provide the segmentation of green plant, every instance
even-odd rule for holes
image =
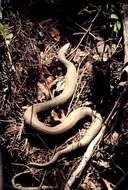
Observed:
[[[88,5],[84,8],[78,12],[78,15],[83,15],[85,13],[91,14],[98,11],[100,8],[92,4],[90,4]]]
[[[7,46],[9,45],[12,39],[13,35],[14,34],[10,33],[6,26],[1,23],[0,24],[0,34],[3,38],[4,39]]]
[[[118,33],[121,29],[121,21],[120,23],[119,18],[117,14],[113,13],[111,13],[110,18],[110,27],[112,28],[113,32]]]
[[[113,30],[111,31],[117,34],[118,34],[121,29],[121,24],[118,12],[116,5],[112,4],[108,4],[106,7],[106,8],[108,12],[109,22],[109,27]]]

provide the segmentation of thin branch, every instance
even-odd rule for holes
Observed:
[[[104,135],[106,130],[106,126],[107,126],[110,120],[118,106],[121,99],[125,92],[126,91],[123,91],[115,103],[111,111],[108,116],[104,122],[104,124],[97,136],[92,141],[89,145],[85,153],[84,154],[83,158],[79,165],[76,169],[72,174],[68,181],[67,182],[65,186],[64,190],[70,190],[72,186],[76,180],[77,179],[79,178],[83,170],[92,156],[94,152],[94,151],[99,144],[102,139]]]
[[[106,129],[106,126],[104,125],[98,134],[94,139],[89,145],[85,153],[84,154],[83,158],[80,163],[78,167],[76,169],[72,174],[68,181],[67,182],[64,188],[64,190],[70,190],[72,186],[76,180],[77,179],[79,178],[83,170],[92,156],[94,152],[95,149],[103,137]]]
[[[92,32],[89,31],[87,30],[89,29],[87,29],[83,27],[77,23],[74,24],[79,27],[86,32],[87,32],[88,31],[88,32],[88,34],[94,38],[96,40],[100,40],[100,38],[95,36]],[[72,35],[82,34],[84,33],[75,33]]]
[[[12,177],[12,185],[14,189],[21,190],[51,190],[52,188],[52,190],[56,189],[56,188],[52,186],[48,186],[42,185],[43,180],[44,182],[44,177],[42,180],[40,185],[36,187],[24,187],[20,184],[15,182],[18,180],[16,179],[23,175],[30,174],[30,171],[26,170],[17,174]]]
[[[75,49],[71,52],[68,56],[76,51],[79,47],[85,38],[86,36],[90,31],[95,21],[99,15],[101,11],[101,9],[99,9],[99,10],[96,14],[92,21],[91,22],[91,23],[87,30],[82,37],[79,42]]]

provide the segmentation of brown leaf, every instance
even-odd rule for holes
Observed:
[[[54,77],[53,76],[49,76],[48,78],[47,76],[47,81],[50,86],[51,82],[52,84],[54,80]]]
[[[81,187],[84,189],[88,188],[91,189],[96,190],[96,186],[95,182],[94,182],[89,179],[85,179],[83,183],[82,185],[81,183]]]
[[[37,99],[41,101],[41,100],[45,98],[46,97],[44,96],[49,97],[49,91],[45,84],[43,83],[38,82],[37,85]]]
[[[52,28],[52,31],[50,33],[54,40],[58,42],[60,41],[60,34],[59,30],[55,29],[57,28]]]
[[[107,44],[102,40],[99,41],[99,43],[98,41],[96,46],[97,52],[95,49],[93,58],[96,60],[101,60],[99,59],[103,58],[103,61],[107,61],[110,56],[111,58],[111,50],[109,45]]]
[[[49,76],[47,79],[47,84],[49,85],[49,89],[51,89],[51,86],[52,88],[55,84],[56,86],[56,84],[58,80],[59,79],[54,79],[54,77],[53,76]]]
[[[98,165],[105,168],[109,168],[110,167],[108,163],[108,162],[105,161],[101,159],[98,161]]]
[[[102,179],[104,182],[108,190],[112,190],[114,187],[114,185],[110,182],[103,178]]]
[[[13,134],[18,131],[18,129],[15,123],[10,123],[7,128],[6,133],[9,134]]]
[[[85,52],[80,50],[81,49],[77,49],[73,59],[74,62],[80,63],[81,59],[82,58],[87,56],[87,52],[86,54]]]
[[[117,144],[118,143],[119,135],[115,130],[111,135],[111,140],[110,138],[111,144]]]
[[[40,55],[41,64],[43,64],[44,60],[44,56],[45,57],[43,50],[42,52],[41,50]]]
[[[54,110],[52,110],[51,115],[53,117],[54,121],[58,121],[63,122],[63,121],[65,118],[66,117],[63,110],[59,110],[61,111],[57,114]]]
[[[65,81],[65,77],[61,76],[59,77],[57,77],[59,78],[55,80],[57,80],[56,83],[56,92],[60,92],[64,89]]]

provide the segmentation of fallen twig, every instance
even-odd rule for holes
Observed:
[[[104,122],[104,125],[103,126],[97,135],[92,141],[89,145],[85,153],[84,154],[83,158],[79,165],[76,169],[72,174],[68,181],[67,182],[64,188],[64,190],[70,190],[72,186],[76,180],[77,179],[79,178],[83,170],[87,164],[89,160],[92,156],[94,152],[95,149],[102,139],[105,133],[106,129],[106,127],[109,123],[111,119],[121,100],[121,99],[125,92],[125,90],[124,90],[116,101],[111,111],[108,116]]]
[[[122,8],[122,13],[123,17],[122,15],[123,19],[122,17],[123,24],[123,28],[124,44],[124,68],[122,72],[121,80],[124,81],[128,81],[128,3],[123,3]]]
[[[71,110],[73,106],[72,106],[74,99],[76,95],[77,90],[80,83],[81,83],[84,72],[84,70],[83,68],[83,72],[82,72],[76,85],[76,87],[72,97],[70,103],[68,107],[68,110],[66,116],[68,116],[71,111]],[[77,70],[77,73],[79,73],[80,68],[81,64],[84,60],[86,57],[86,55],[81,61]],[[83,88],[86,83],[86,80],[85,83],[83,86]],[[87,66],[85,64],[85,67],[84,68]],[[77,100],[78,102],[78,97]],[[81,93],[80,92],[80,94],[81,94]],[[75,104],[76,104],[76,103],[75,102]]]
[[[95,21],[99,15],[101,10],[100,8],[99,10],[96,14],[92,21],[91,22],[90,26],[88,28],[85,32],[84,35],[83,35],[75,49],[71,52],[68,56],[76,51],[79,47],[85,38],[86,36],[90,31]]]
[[[106,129],[106,128],[105,124],[101,129],[97,136],[94,139],[89,145],[85,153],[84,154],[83,158],[79,165],[76,169],[72,174],[68,181],[67,182],[64,188],[64,190],[70,190],[72,186],[75,181],[75,180],[79,178],[83,170],[87,164],[89,160],[92,156],[97,145],[103,137],[104,134]]]
[[[128,52],[127,54],[128,50],[128,3],[123,3],[122,10],[123,16],[122,14],[123,19],[122,17],[123,23],[123,29],[124,43],[124,63],[125,65],[128,61]]]
[[[91,32],[89,31],[88,34],[94,38],[96,40],[100,40],[100,38],[96,36]],[[89,30],[87,29],[83,27],[77,23],[74,24],[79,27],[84,31],[87,32]],[[83,34],[83,32],[81,33],[74,33],[73,35],[79,34]]]
[[[17,137],[18,141],[21,141],[22,131],[23,133],[24,127],[24,120],[22,119],[19,129],[19,131]]]
[[[42,163],[31,162],[27,165],[31,166],[36,167],[42,168],[40,167],[46,167],[51,165],[55,163],[59,157],[61,157],[66,154],[76,150],[83,147],[87,146],[100,130],[102,126],[102,118],[100,114],[99,113],[95,113],[90,110],[93,114],[91,126],[90,127],[87,131],[82,139],[80,139],[80,141],[72,143],[65,148],[57,152],[56,153],[51,160],[42,164]]]
[[[28,174],[32,173],[31,172],[27,170],[24,171],[19,173],[13,176],[12,181],[12,185],[14,189],[21,190],[39,190],[43,189],[44,190],[49,190],[54,189],[56,188],[52,186],[48,186],[42,185],[44,181],[44,177],[43,177],[40,185],[36,187],[23,187],[21,184],[17,183],[16,182],[17,178],[18,178],[23,175]]]

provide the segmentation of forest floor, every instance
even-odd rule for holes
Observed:
[[[5,7],[3,11],[3,21],[0,26],[0,42],[1,40],[0,65],[0,143],[3,154],[5,189],[14,189],[12,181],[16,176],[17,189],[24,189],[19,186],[30,187],[44,185],[46,189],[55,189],[59,190],[64,189],[65,184],[70,176],[81,160],[86,148],[74,152],[59,159],[55,165],[48,168],[33,168],[29,167],[30,173],[24,173],[28,168],[27,164],[32,161],[43,163],[51,159],[55,152],[68,144],[80,139],[85,132],[90,123],[85,120],[78,124],[78,128],[70,134],[67,134],[60,137],[51,137],[37,133],[36,131],[27,128],[24,123],[23,115],[27,107],[33,104],[49,100],[58,94],[62,92],[64,84],[65,69],[59,61],[57,56],[59,50],[65,43],[70,42],[71,48],[68,57],[76,66],[78,74],[78,85],[72,99],[67,103],[59,108],[50,110],[44,117],[44,121],[52,126],[61,121],[65,118],[67,112],[71,112],[72,110],[82,106],[89,106],[100,113],[107,127],[106,132],[101,142],[95,150],[91,159],[74,185],[72,189],[76,190],[80,189],[97,190],[128,189],[128,126],[127,122],[128,118],[128,105],[126,95],[119,87],[121,72],[123,68],[124,53],[123,48],[123,33],[120,29],[121,17],[120,13],[116,5],[111,4],[95,6],[91,4],[85,4],[84,8],[78,7],[70,12],[69,10],[63,9],[62,12],[50,7],[50,5],[44,6],[42,12],[32,6],[21,3],[18,10],[12,6]],[[108,116],[112,111],[112,116],[107,120]],[[118,27],[115,26],[118,20]],[[118,17],[114,20],[114,15]]]

